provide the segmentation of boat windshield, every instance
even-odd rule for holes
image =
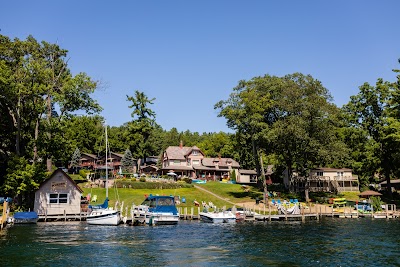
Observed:
[[[141,205],[143,205],[147,206],[151,208],[153,208],[157,206],[174,206],[174,200],[173,198],[165,197],[161,197],[159,198],[147,198],[143,201]]]
[[[174,203],[173,198],[162,198],[158,199],[158,206],[174,206]]]

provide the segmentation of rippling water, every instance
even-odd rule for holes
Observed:
[[[344,219],[325,219],[319,222],[315,221],[303,223],[299,222],[243,223],[230,225],[225,223],[220,225],[181,221],[178,226],[136,227],[122,225],[117,227],[99,226],[88,225],[84,222],[39,223],[35,225],[16,225],[0,232],[0,261],[2,266],[400,266],[400,220]]]

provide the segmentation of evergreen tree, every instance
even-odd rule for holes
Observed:
[[[127,148],[121,160],[122,171],[126,173],[133,173],[134,169],[134,160],[131,151]]]
[[[77,169],[80,165],[81,154],[79,148],[77,147],[74,152],[72,156],[71,162],[71,166],[74,170],[74,172],[75,174]]]

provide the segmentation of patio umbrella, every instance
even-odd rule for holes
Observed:
[[[177,174],[173,172],[168,172],[167,175],[172,176],[176,176]]]
[[[364,197],[365,198],[373,196],[381,196],[382,194],[378,192],[370,190],[366,190],[368,191],[365,191],[359,194],[360,197]]]

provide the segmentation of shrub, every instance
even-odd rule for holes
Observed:
[[[191,184],[192,182],[193,181],[189,178],[183,178],[182,180],[188,184]]]
[[[144,177],[142,177],[138,180],[141,182],[146,182],[146,178]]]
[[[81,175],[73,174],[68,175],[77,183],[80,183],[87,182],[86,176],[84,179]]]
[[[374,211],[381,211],[382,209],[381,205],[383,205],[384,204],[379,196],[377,197],[371,197],[370,200]]]
[[[139,183],[129,179],[118,179],[116,180],[115,181],[116,187],[121,188],[126,187],[124,188],[141,189],[169,189],[186,188],[190,188],[194,186],[189,184],[183,183],[172,183],[152,182],[141,182]]]
[[[82,178],[86,179],[87,178],[87,174],[91,172],[89,171],[84,169],[80,169],[82,170],[79,170],[79,174]]]

